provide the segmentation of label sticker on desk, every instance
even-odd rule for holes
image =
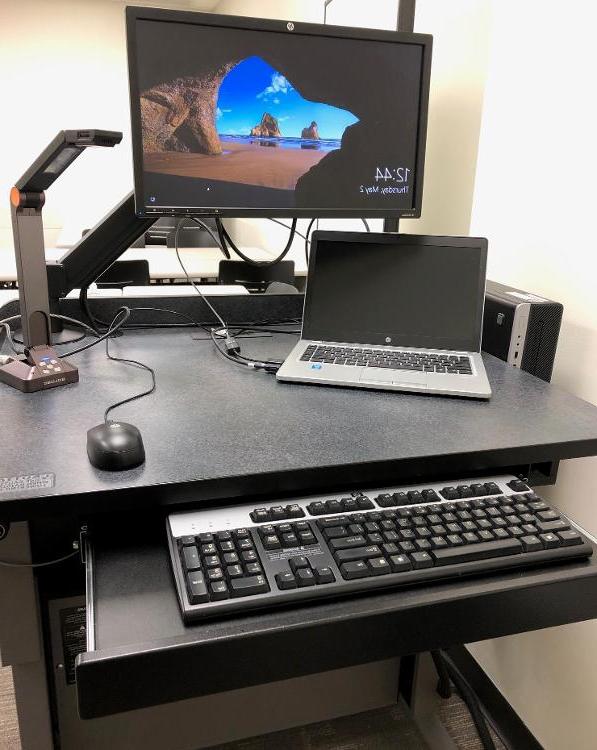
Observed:
[[[54,487],[55,483],[55,476],[52,472],[34,475],[23,475],[8,477],[0,477],[0,493],[9,492],[19,492],[43,489],[50,489]]]
[[[85,606],[79,606],[62,609],[60,611],[60,621],[64,669],[64,672],[67,684],[75,684],[75,661],[78,654],[83,653],[86,649],[86,610]]]

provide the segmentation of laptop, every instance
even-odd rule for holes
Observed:
[[[377,233],[316,231],[312,236],[301,337],[277,373],[277,379],[283,381],[490,399],[491,390],[480,352],[484,301],[487,246],[487,239]]]

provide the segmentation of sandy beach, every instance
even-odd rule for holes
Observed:
[[[147,153],[144,157],[146,171],[186,177],[218,180],[281,189],[294,190],[297,180],[314,165],[318,163],[329,151],[291,149],[280,147],[265,147],[258,144],[226,142],[222,144],[224,150],[223,154],[214,156],[179,152],[159,152]]]

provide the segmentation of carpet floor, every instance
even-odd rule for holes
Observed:
[[[218,746],[212,750],[311,750],[430,750],[417,727],[401,703],[390,707],[297,728],[237,742]],[[456,695],[440,704],[439,716],[458,750],[483,750],[477,736],[466,706]],[[0,750],[21,750],[11,670],[7,668],[0,668]],[[496,746],[499,750],[504,747],[496,739]]]

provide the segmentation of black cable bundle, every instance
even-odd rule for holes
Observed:
[[[443,651],[436,650],[430,652],[439,677],[437,691],[442,698],[449,698],[451,694],[450,680],[453,683],[468,709],[478,734],[484,750],[496,750],[491,734],[476,695],[448,654]]]
[[[292,219],[289,237],[286,245],[280,255],[269,261],[257,261],[244,254],[234,243],[224,226],[220,217],[216,217],[216,225],[222,250],[228,251],[228,244],[236,254],[247,263],[254,266],[265,267],[272,266],[278,263],[287,255],[291,248],[295,235],[297,222],[296,218]]]

